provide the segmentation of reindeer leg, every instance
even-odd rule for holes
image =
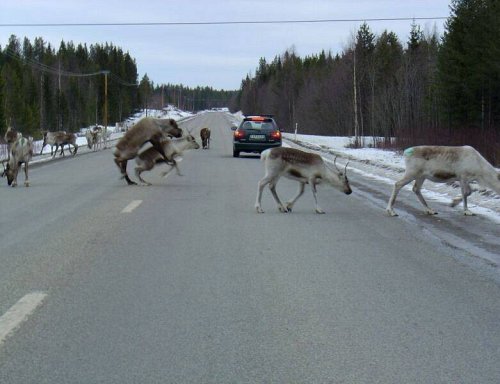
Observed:
[[[265,186],[270,183],[271,179],[267,174],[266,174],[264,178],[259,181],[258,186],[258,191],[255,206],[257,213],[264,213],[264,211],[261,207],[261,203],[262,193]]]
[[[278,196],[276,190],[276,186],[279,179],[280,178],[274,178],[276,179],[272,179],[269,183],[269,188],[272,194],[272,195],[278,206],[278,210],[281,212],[286,213],[288,212],[288,209],[283,205]]]
[[[177,164],[177,163],[173,158],[172,161],[173,163],[172,168],[176,168],[176,172],[178,176],[183,176],[183,174],[181,174],[180,169]]]
[[[415,179],[415,175],[409,175],[405,173],[405,174],[402,179],[396,182],[393,188],[393,190],[386,209],[387,213],[391,216],[398,216],[396,212],[393,210],[393,206],[395,202],[397,196],[400,190],[406,185]]]
[[[421,193],[421,188],[425,180],[425,178],[417,178],[412,189],[415,194],[420,202],[425,208],[424,212],[429,215],[433,215],[437,214],[437,212],[430,208]]]
[[[25,176],[25,181],[24,183],[25,187],[29,187],[30,185],[28,177],[28,162],[25,162],[24,166]]]
[[[289,212],[291,212],[293,207],[293,206],[298,199],[304,192],[305,187],[305,183],[303,182],[299,182],[299,187],[298,192],[295,197],[288,201],[285,206]]]
[[[121,172],[122,176],[126,180],[128,185],[137,185],[137,183],[131,180],[128,175],[126,169],[128,160],[120,160],[116,158],[115,157],[115,162],[119,168]]]
[[[20,165],[21,164],[18,164],[16,169],[14,170],[14,174],[13,181],[11,185],[12,187],[16,187],[17,185],[17,181],[18,173]]]
[[[141,173],[144,171],[148,171],[152,169],[156,163],[152,162],[151,163],[145,164],[141,166],[136,166],[135,169],[135,173],[137,177],[143,184],[148,185],[152,185],[152,184],[146,181],[141,177]]]
[[[315,180],[313,179],[314,180],[309,180],[309,182],[311,185],[311,187],[315,203],[315,212],[319,214],[324,214],[325,212],[319,207],[317,199],[317,192]]]
[[[464,215],[468,216],[472,216],[475,214],[468,210],[467,203],[467,197],[471,195],[472,191],[471,187],[467,181],[461,181],[461,188],[463,200],[464,214]]]
[[[152,184],[144,180],[141,176],[141,173],[145,170],[139,167],[136,167],[135,169],[135,173],[137,177],[143,184],[148,185],[152,185]]]

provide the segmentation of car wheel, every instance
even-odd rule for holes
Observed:
[[[234,149],[233,150],[233,157],[239,157],[240,152]]]

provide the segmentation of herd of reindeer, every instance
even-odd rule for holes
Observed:
[[[403,177],[395,183],[386,210],[390,216],[398,216],[393,207],[398,193],[406,185],[414,181],[413,191],[424,208],[425,213],[431,215],[437,214],[428,205],[421,193],[421,187],[426,179],[439,183],[459,182],[462,195],[452,200],[451,207],[463,202],[463,215],[473,215],[467,206],[467,197],[474,191],[470,185],[473,180],[500,195],[500,174],[480,153],[470,146],[415,146],[404,150],[405,170]],[[258,183],[258,188],[255,209],[258,213],[263,213],[261,202],[263,189],[268,186],[280,212],[291,212],[296,201],[304,192],[306,183],[310,185],[314,199],[314,208],[316,213],[325,213],[318,205],[317,192],[317,184],[326,183],[346,194],[352,193],[347,176],[347,163],[343,169],[339,169],[334,160],[332,168],[320,155],[288,147],[277,147],[263,151],[261,156],[265,169],[265,175]],[[142,184],[151,185],[141,177],[142,172],[151,170],[158,164],[165,164],[169,166],[167,171],[161,172],[164,177],[174,169],[181,175],[176,159],[186,150],[201,148],[189,131],[186,135],[174,119],[159,119],[146,117],[136,123],[117,142],[114,151],[114,160],[127,184],[132,185],[137,183],[131,180],[127,172],[127,161],[136,159],[135,174]],[[26,137],[10,127],[4,137],[8,145],[8,159],[2,162],[4,169],[2,177],[7,176],[8,185],[17,186],[17,173],[24,163],[25,186],[29,186],[28,173],[28,165],[33,155],[33,137]],[[54,157],[59,148],[64,156],[64,145],[73,146],[73,156],[78,151],[75,134],[60,132],[44,132],[42,148],[51,144],[51,153]],[[281,176],[300,182],[297,194],[283,205],[276,192],[277,183]],[[106,148],[107,133],[97,128],[88,130],[86,134],[88,147],[95,150],[103,143]],[[201,128],[200,135],[203,149],[209,149],[211,132],[209,128]],[[145,143],[150,143],[150,147],[145,150]]]

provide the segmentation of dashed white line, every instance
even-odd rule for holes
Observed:
[[[142,202],[142,200],[134,200],[128,204],[122,211],[122,213],[129,213],[131,212],[139,206]]]
[[[42,292],[33,292],[26,295],[22,298],[3,315],[0,318],[0,346],[10,334],[35,311],[37,307],[41,305],[47,294]]]

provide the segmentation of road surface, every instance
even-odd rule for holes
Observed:
[[[315,215],[310,190],[298,201],[292,214],[279,214],[267,188],[263,196],[264,215],[254,211],[257,182],[263,175],[263,166],[255,154],[232,158],[230,122],[224,113],[208,113],[181,124],[195,134],[203,125],[212,128],[211,149],[187,151],[179,164],[184,177],[172,173],[166,180],[160,176],[161,167],[143,175],[153,186],[127,186],[113,160],[112,149],[79,155],[32,168],[30,188],[8,189],[4,179],[0,191],[0,383],[430,383],[499,383],[500,377],[500,288],[494,265],[489,269],[462,261],[473,256],[430,235],[424,221],[390,217],[368,196],[362,180],[352,175],[353,195],[347,196],[325,185],[318,188],[319,201],[326,215]],[[277,185],[283,200],[296,193],[296,183],[284,180]],[[132,161],[128,172],[134,178]]]

